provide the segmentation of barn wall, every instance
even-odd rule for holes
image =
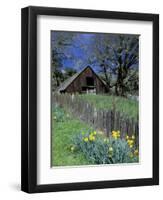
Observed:
[[[86,86],[86,77],[92,77],[94,78],[94,82],[96,87],[96,93],[105,93],[105,86],[102,82],[94,73],[90,68],[88,68],[82,72],[66,89],[65,92],[72,93],[78,92],[81,93],[82,91],[82,87],[85,86]]]

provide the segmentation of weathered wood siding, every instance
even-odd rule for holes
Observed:
[[[80,75],[79,73],[79,76],[71,83],[70,84],[65,90],[64,92],[71,93],[82,93],[82,87],[87,86],[86,77],[92,77],[94,80],[94,84],[96,89],[96,93],[105,93],[106,91],[106,87],[105,85],[101,80],[90,68],[86,68]]]

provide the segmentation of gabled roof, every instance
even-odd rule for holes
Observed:
[[[88,68],[90,68],[93,72],[100,80],[106,87],[106,84],[93,70],[90,66],[87,66],[80,71],[75,74],[71,77],[66,80],[62,83],[61,84],[61,85],[55,90],[59,92],[65,90],[78,76],[84,71]]]

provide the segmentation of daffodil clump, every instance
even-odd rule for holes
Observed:
[[[95,137],[97,133],[95,132],[97,131],[93,131],[89,133],[90,134],[85,137],[83,137],[84,142],[90,142],[88,141],[92,142],[95,141],[96,137]],[[83,135],[84,135],[83,131],[82,134]]]
[[[135,135],[132,135],[130,138],[127,134],[126,136],[126,140],[130,148],[133,148],[135,143]]]
[[[120,138],[120,131],[119,130],[117,131],[113,130],[115,131],[112,131],[112,136],[115,140],[116,139]]]
[[[86,138],[83,138],[84,142],[88,142],[89,141],[88,137],[84,137]]]
[[[135,139],[132,135],[131,137],[126,137],[126,139],[121,138],[121,135],[119,130],[115,131],[114,129],[112,132],[111,137],[105,137],[99,133],[91,130],[92,131],[83,131],[79,134],[76,135],[73,139],[73,143],[75,147],[75,149],[79,149],[77,150],[83,153],[88,160],[95,164],[108,164],[121,163],[125,163],[138,162],[139,160],[139,153],[137,148],[135,144]]]

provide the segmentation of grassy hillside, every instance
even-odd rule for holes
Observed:
[[[90,127],[84,123],[78,120],[73,118],[68,114],[61,108],[57,107],[58,108],[54,110],[52,114],[53,119],[52,122],[52,144],[51,149],[52,153],[51,156],[52,166],[63,166],[82,165],[86,165],[91,163],[87,160],[82,152],[76,152],[74,153],[71,151],[72,139],[75,135],[79,133],[83,130],[89,130]]]
[[[98,109],[109,110],[114,108],[115,106],[116,111],[118,111],[125,114],[130,117],[135,119],[136,121],[139,111],[139,106],[137,101],[136,100],[132,100],[125,98],[117,96],[98,95],[91,94],[86,94],[82,95],[79,95],[79,97],[88,102],[94,106]]]

